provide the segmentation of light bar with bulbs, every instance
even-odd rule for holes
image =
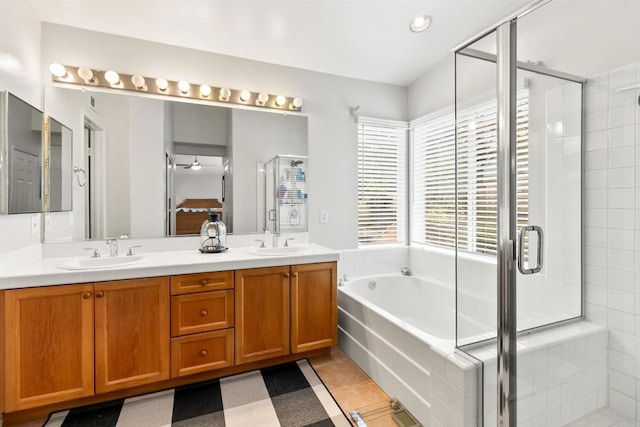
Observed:
[[[173,81],[160,77],[155,78],[138,75],[121,74],[111,70],[102,71],[83,67],[68,66],[58,63],[52,63],[49,68],[54,82],[146,93],[152,94],[211,101],[279,110],[300,112],[303,103],[301,98],[270,94],[263,92],[253,92],[245,89],[239,90],[222,87],[211,86],[207,84],[195,84],[184,80]]]

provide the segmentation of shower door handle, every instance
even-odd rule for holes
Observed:
[[[538,273],[543,268],[543,241],[544,237],[542,228],[535,225],[522,226],[519,233],[518,242],[519,250],[517,262],[518,270],[525,275]],[[530,231],[534,231],[538,234],[537,245],[537,265],[532,268],[524,268],[524,245],[525,237]]]

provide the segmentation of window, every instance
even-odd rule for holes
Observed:
[[[358,124],[358,245],[363,245],[405,242],[406,144],[407,123],[392,121],[360,118]]]
[[[497,132],[497,106],[495,98],[458,111],[458,186],[457,190],[458,214],[458,248],[471,252],[487,254],[496,254],[497,218],[497,169],[496,154]],[[456,153],[454,128],[455,124],[453,113],[432,115],[412,122],[413,172],[411,226],[411,241],[451,248],[455,247],[456,231]],[[517,221],[518,227],[525,225],[528,219],[528,89],[520,89],[517,95]]]

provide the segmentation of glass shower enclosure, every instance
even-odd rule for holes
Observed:
[[[549,385],[534,377],[533,355],[538,353],[528,333],[583,318],[582,241],[583,98],[586,79],[554,69],[530,57],[527,35],[519,40],[519,23],[540,4],[515,15],[482,36],[464,44],[455,51],[456,110],[456,302],[457,306],[456,346],[481,361],[483,366],[482,397],[478,416],[480,425],[536,425],[533,405],[549,399]]]

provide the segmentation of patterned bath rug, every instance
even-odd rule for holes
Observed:
[[[289,363],[155,393],[53,413],[44,427],[161,427],[168,426],[191,427],[274,427],[331,426],[346,427],[351,425],[307,360]]]

